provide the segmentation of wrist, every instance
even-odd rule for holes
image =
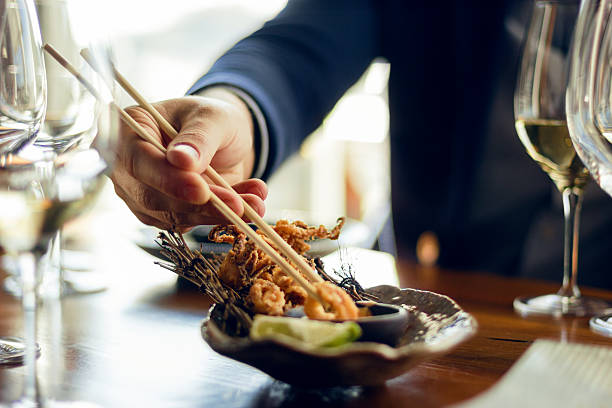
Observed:
[[[243,170],[242,179],[248,179],[252,176],[256,156],[255,147],[255,135],[252,114],[247,104],[237,95],[226,88],[221,86],[216,86],[212,87],[206,88],[199,92],[198,95],[203,97],[212,98],[223,101],[233,106],[236,110],[238,117],[237,122],[247,124],[247,131],[249,139],[249,149],[243,160]]]
[[[252,158],[250,166],[245,166],[245,178],[262,178],[266,169],[268,163],[270,146],[267,124],[263,113],[254,99],[247,93],[241,89],[230,85],[214,85],[200,90],[195,94],[200,96],[217,98],[240,107],[242,113],[248,113],[249,123],[249,130],[252,143],[251,156]]]

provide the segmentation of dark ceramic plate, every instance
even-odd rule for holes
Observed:
[[[383,285],[369,289],[384,303],[404,306],[409,313],[409,323],[397,347],[371,342],[356,342],[345,346],[325,349],[309,349],[296,342],[271,340],[253,341],[247,338],[232,337],[221,331],[214,321],[216,313],[220,313],[220,309],[213,308],[212,315],[203,322],[201,329],[204,340],[218,353],[256,368],[281,381],[300,386],[323,387],[345,385],[378,385],[402,374],[424,361],[446,354],[459,344],[474,335],[478,328],[474,318],[463,310],[449,297],[431,292],[413,289],[400,289],[393,286]]]

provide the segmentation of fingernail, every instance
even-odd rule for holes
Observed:
[[[177,151],[179,151],[186,154],[191,157],[196,161],[199,160],[199,154],[197,150],[190,145],[186,144],[177,144],[172,147],[172,150]]]

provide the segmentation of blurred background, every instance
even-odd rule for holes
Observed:
[[[351,230],[353,244],[367,247],[372,246],[390,212],[388,121],[386,90],[389,66],[383,61],[373,63],[364,75],[342,99],[320,127],[307,140],[297,154],[285,163],[269,181],[270,193],[267,202],[268,219],[300,217],[306,222],[332,224],[338,216],[345,215],[356,221]],[[254,31],[283,8],[287,0],[183,0],[171,2],[164,0],[107,0],[108,15],[99,16],[105,25],[113,50],[117,67],[149,101],[155,101],[182,96],[223,52],[244,36]],[[126,230],[125,225],[139,226],[139,222],[113,193],[111,186],[99,204],[116,214],[115,220]],[[128,95],[119,90],[120,105],[127,106],[134,104]]]

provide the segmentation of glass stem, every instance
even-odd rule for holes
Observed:
[[[20,268],[22,284],[22,302],[24,317],[24,335],[26,343],[25,362],[26,375],[23,393],[23,400],[28,402],[33,406],[41,406],[40,396],[38,387],[36,362],[38,353],[37,345],[36,341],[37,337],[37,320],[38,298],[38,291],[41,279],[40,272],[42,254],[39,250],[34,252],[20,255]]]
[[[580,292],[577,285],[578,259],[579,229],[580,213],[582,202],[582,190],[578,188],[566,188],[562,193],[565,225],[564,230],[564,254],[563,277],[563,284],[558,293],[559,295],[570,298],[575,298],[580,296]]]
[[[48,287],[43,289],[45,299],[50,298],[54,298],[61,299],[63,292],[63,270],[61,264],[61,231],[59,228],[51,240],[49,246],[47,257],[47,270],[45,271],[45,275],[43,279],[43,286],[45,281],[48,282]]]

